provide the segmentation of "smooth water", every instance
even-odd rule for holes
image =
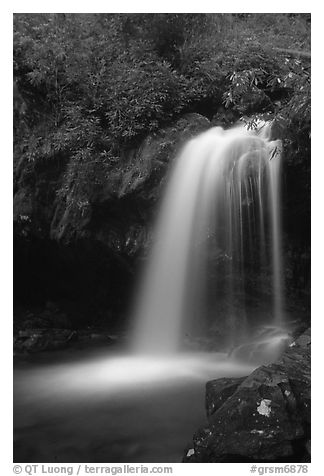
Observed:
[[[180,350],[184,336],[203,332],[208,298],[209,274],[218,273],[220,282],[224,277],[221,299],[226,302],[226,315],[228,345],[234,345],[249,334],[247,311],[235,317],[235,300],[242,295],[240,307],[244,309],[247,280],[246,271],[248,266],[254,266],[254,272],[260,272],[260,288],[263,280],[261,272],[271,276],[271,300],[268,324],[283,326],[282,270],[280,212],[280,159],[281,141],[270,141],[270,126],[265,124],[257,131],[249,131],[242,125],[226,131],[219,127],[210,129],[187,143],[177,158],[168,183],[155,231],[155,242],[139,289],[134,322],[134,348],[137,353],[172,353]],[[216,309],[214,319],[215,323],[219,318]],[[209,292],[212,297],[216,289]]]
[[[191,443],[192,434],[205,423],[205,382],[211,378],[227,376],[240,376],[249,374],[255,366],[230,360],[225,354],[188,353],[168,358],[135,357],[129,354],[104,351],[65,352],[58,355],[45,355],[17,365],[14,372],[14,462],[181,462],[186,445]]]

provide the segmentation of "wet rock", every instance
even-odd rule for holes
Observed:
[[[241,379],[219,379],[207,383],[206,407],[209,425],[195,433],[193,440],[193,452],[185,454],[184,461],[189,462],[274,461],[272,462],[308,461],[310,448],[310,335],[308,331],[294,342],[278,362],[257,368],[249,377]]]
[[[14,337],[14,353],[33,353],[41,351],[53,350],[65,348],[72,342],[76,341],[78,338],[77,332],[65,329],[28,329],[22,330]]]
[[[219,409],[223,404],[237,389],[240,384],[244,381],[245,377],[241,378],[223,378],[207,382],[206,387],[206,401],[205,399],[207,417],[209,417]]]
[[[276,360],[289,346],[292,342],[292,337],[286,330],[279,327],[262,326],[256,330],[255,335],[250,337],[248,341],[241,344],[237,347],[231,350],[230,355],[238,360],[242,360],[254,363],[255,362],[262,364],[267,364]]]
[[[126,148],[118,149],[118,157],[107,164],[104,175],[100,166],[92,171],[97,180],[90,173],[88,182],[79,184],[78,179],[72,190],[86,187],[87,202],[80,205],[79,200],[62,198],[62,186],[69,171],[69,162],[73,157],[58,154],[50,161],[40,161],[35,176],[28,180],[27,163],[23,163],[15,175],[14,224],[14,275],[15,303],[23,305],[43,305],[44,301],[56,300],[67,304],[66,308],[78,328],[87,323],[93,324],[104,313],[103,321],[108,322],[108,313],[112,316],[111,321],[122,319],[125,314],[129,295],[133,286],[133,275],[139,258],[145,258],[152,239],[152,224],[158,201],[166,182],[168,171],[177,153],[185,141],[210,127],[209,119],[199,114],[192,113],[184,116]],[[28,323],[28,328],[49,327],[68,327],[63,316],[56,315],[56,321],[51,323],[49,318],[54,309],[50,304],[42,324],[40,320]]]
[[[93,333],[90,335],[90,339],[95,342],[109,344],[114,344],[116,341],[116,339],[114,339],[107,335],[103,333]]]
[[[48,301],[45,306],[45,308],[37,309],[33,311],[29,311],[21,312],[21,315],[15,316],[15,320],[19,329],[19,330],[30,329],[71,329],[72,325],[71,321],[65,312],[62,311],[58,305],[50,301]]]

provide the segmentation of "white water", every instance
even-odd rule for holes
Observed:
[[[149,261],[143,277],[136,308],[134,336],[136,353],[173,353],[179,350],[186,333],[203,332],[204,314],[208,302],[207,289],[210,269],[221,280],[224,273],[224,287],[221,298],[226,300],[227,342],[231,345],[245,339],[248,332],[248,319],[244,308],[238,317],[235,313],[235,300],[246,293],[246,263],[252,263],[256,272],[264,270],[271,276],[272,288],[271,318],[268,324],[282,326],[282,272],[280,210],[280,141],[270,141],[270,127],[266,124],[258,131],[249,131],[241,125],[226,131],[219,127],[213,128],[188,142],[176,160],[165,195],[155,232],[155,241]],[[216,311],[215,322],[219,318]]]
[[[66,353],[58,357],[44,356],[44,361],[22,362],[15,370],[15,426],[14,462],[181,462],[184,448],[193,433],[204,421],[204,383],[211,378],[246,376],[260,363],[273,360],[287,340],[287,335],[279,330],[282,318],[282,306],[280,212],[280,160],[271,154],[276,143],[270,142],[265,128],[259,136],[242,128],[225,131],[215,127],[188,143],[176,161],[166,193],[156,230],[156,240],[143,281],[136,313],[135,346],[136,353],[106,349],[101,353]],[[237,329],[242,333],[240,345],[234,349],[231,356],[223,352],[179,352],[185,333],[206,330],[198,326],[203,323],[211,268],[226,284],[222,290],[228,302],[227,314],[229,342],[237,342]],[[271,327],[265,328],[255,337],[243,332],[248,327],[248,320],[234,314],[236,295],[244,295],[246,262],[253,260],[257,267],[269,269],[272,282]],[[217,311],[214,320],[221,319]]]

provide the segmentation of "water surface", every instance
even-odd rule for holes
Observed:
[[[14,462],[181,462],[185,447],[189,444],[196,429],[205,424],[205,382],[209,379],[226,376],[240,376],[249,374],[254,367],[229,361],[225,354],[215,353],[195,353],[179,354],[169,358],[156,356],[139,356],[103,349],[94,351],[84,350],[39,356],[16,363],[14,372]]]

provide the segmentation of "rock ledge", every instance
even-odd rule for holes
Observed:
[[[258,368],[245,378],[218,379],[206,383],[206,407],[208,426],[197,431],[193,438],[193,447],[188,447],[182,462],[310,462],[310,454],[311,394],[310,396],[311,378],[310,362],[311,354],[311,345],[310,329],[294,341],[278,362]]]

